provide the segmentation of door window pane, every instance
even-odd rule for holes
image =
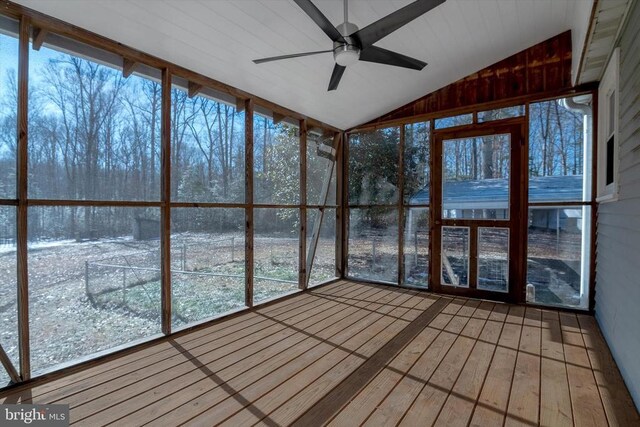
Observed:
[[[527,287],[532,286],[536,292],[533,302],[549,305],[560,305],[586,308],[588,304],[590,213],[590,207],[562,206],[552,207],[529,208],[529,215],[527,269]]]
[[[394,127],[367,132],[352,134],[349,139],[349,204],[354,205],[381,204],[393,204],[397,202],[398,196],[399,128]]]
[[[215,316],[239,308],[243,308],[245,304],[244,209],[192,208],[175,208],[171,210],[172,225],[171,240],[172,288],[172,322],[174,326],[179,326]]]
[[[502,220],[509,219],[510,171],[510,135],[504,134],[443,141],[443,163],[442,168],[443,178],[443,201],[442,212],[443,218],[462,219],[489,219]]]
[[[404,248],[404,285],[428,287],[428,279],[430,259],[429,250],[429,208],[410,208],[405,211]]]
[[[509,228],[498,228],[478,227],[478,279],[477,288],[483,290],[503,292],[508,292],[509,288]]]
[[[289,293],[298,290],[299,252],[299,209],[281,209],[261,208],[254,211],[254,302],[259,302]]]
[[[161,333],[160,266],[160,210],[155,208],[95,207],[29,207],[30,234],[28,255],[31,361],[33,372],[40,373],[59,364]]]
[[[441,272],[442,272],[441,283],[445,285],[464,287],[469,287],[469,241],[470,239],[468,227],[452,227],[444,226],[442,229],[442,240],[441,257],[442,261]]]
[[[348,276],[356,278],[397,283],[398,277],[398,213],[396,208],[350,208],[349,230]]]

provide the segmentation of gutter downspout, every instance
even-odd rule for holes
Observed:
[[[581,98],[581,97],[564,98],[557,101],[560,105],[568,110],[583,113],[583,200],[591,200],[592,180],[589,172],[592,162],[593,126],[593,114],[592,106],[588,103],[576,102],[575,98]],[[589,206],[582,206],[582,236],[581,241],[582,245],[581,262],[580,306],[584,308],[588,308],[589,302],[588,293],[590,268],[589,264],[591,249],[591,243],[589,238],[591,235],[591,222],[588,214]],[[590,96],[587,102],[590,102],[592,98]]]

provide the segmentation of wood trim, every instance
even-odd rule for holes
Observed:
[[[279,114],[279,113],[274,111],[272,114],[272,120],[274,124],[275,125],[281,123],[286,117],[287,116],[283,114]],[[301,120],[301,122],[304,121],[306,122],[305,118]]]
[[[199,94],[204,87],[203,85],[189,81],[188,84],[188,98],[192,98]]]
[[[117,201],[95,200],[66,200],[44,199],[28,199],[25,203],[29,206],[87,206],[110,207],[161,207],[163,202],[161,201]]]
[[[238,98],[236,98],[236,110],[238,113],[244,111],[245,109],[245,105],[246,99]]]
[[[48,32],[47,30],[42,28],[34,27],[33,29],[33,33],[32,48],[37,51],[39,51],[43,44]]]
[[[428,288],[431,290],[435,290],[439,285],[441,278],[435,279],[436,270],[434,258],[435,254],[440,251],[436,246],[436,242],[434,241],[436,221],[437,219],[434,207],[435,199],[434,191],[430,191],[429,198],[429,260],[428,283]],[[434,132],[435,128],[434,120],[428,120],[429,132],[429,144],[430,148],[429,165],[429,181],[430,189],[434,188],[435,172],[436,145]]]
[[[253,209],[254,187],[253,173],[254,169],[254,116],[254,107],[253,100],[249,98],[245,100],[244,111],[245,109],[245,201],[246,205],[245,214],[245,305],[250,308],[253,307],[253,290],[254,282],[253,278],[254,266],[254,224]]]
[[[469,227],[469,256],[468,285],[470,289],[477,289],[478,271],[478,237],[479,233],[478,230],[479,226],[475,226]]]
[[[344,248],[343,242],[344,232],[344,210],[345,202],[343,198],[344,180],[344,171],[345,171],[343,162],[344,158],[344,133],[337,133],[334,138],[339,138],[339,145],[336,149],[336,158],[335,162],[336,172],[336,202],[338,206],[336,208],[336,222],[335,226],[336,231],[335,242],[335,275],[343,279],[345,271],[343,262]]]
[[[510,213],[510,220],[514,222],[514,226],[509,231],[509,248],[515,247],[516,259],[512,260],[514,252],[510,250],[509,259],[510,270],[509,277],[509,290],[510,302],[522,303],[526,301],[526,288],[527,258],[526,254],[528,238],[528,212],[527,208],[528,192],[528,131],[528,103],[525,108],[525,114],[526,120],[519,126],[514,125],[511,134],[511,184],[512,190],[511,195],[512,199]]]
[[[342,277],[344,278],[348,277],[348,252],[349,248],[348,244],[349,238],[350,214],[349,201],[348,194],[349,196],[349,134],[343,131],[342,136],[342,164],[341,168],[342,172],[342,191],[341,195],[342,201],[342,208],[343,220],[341,224],[342,232],[342,239],[340,243],[342,247],[342,258],[341,262],[342,268]]]
[[[123,77],[126,78],[130,76],[134,71],[137,66],[139,65],[139,63],[128,59],[127,58],[123,58]]]
[[[369,131],[405,124],[420,122],[464,114],[508,107],[518,105],[523,105],[529,102],[539,102],[564,97],[590,93],[597,89],[598,82],[593,82],[580,85],[570,88],[550,91],[532,95],[526,95],[503,99],[489,102],[474,104],[456,108],[431,111],[406,117],[362,124],[346,130],[350,133]],[[448,128],[437,130],[442,131]],[[491,122],[481,122],[484,123],[493,123]]]
[[[307,123],[304,119],[299,122],[299,130],[300,134],[299,143],[299,154],[300,158],[299,165],[300,185],[299,192],[300,208],[299,210],[300,214],[299,219],[300,223],[299,232],[299,261],[298,282],[299,288],[303,290],[307,289],[311,269],[307,269],[308,262],[307,257],[307,209],[306,207],[307,199]]]
[[[398,194],[399,194],[397,203],[398,215],[398,275],[397,279],[398,285],[402,285],[404,281],[404,232],[405,228],[404,219],[404,170],[405,134],[405,126],[401,125],[399,128],[398,161]]]
[[[7,0],[3,0],[2,14],[8,16],[19,19],[23,16],[30,18],[34,26],[78,41],[128,58],[133,61],[159,69],[168,68],[175,75],[204,86],[244,100],[251,98],[255,104],[297,120],[307,119],[309,126],[323,127],[337,132],[341,129],[293,111],[272,102],[180,66],[115,41],[32,9]]]
[[[27,238],[28,234],[28,207],[26,202],[28,195],[28,85],[29,59],[29,41],[30,21],[29,17],[22,17],[20,21],[19,38],[18,89],[17,108],[17,128],[18,132],[17,139],[18,146],[17,195],[18,202],[17,223],[17,287],[18,331],[18,339],[20,363],[20,375],[22,382],[31,378],[29,329],[28,256]]]
[[[8,374],[12,382],[16,383],[20,382],[20,377],[18,373],[10,359],[1,344],[0,347],[0,362],[3,366]]]
[[[585,206],[592,206],[596,204],[595,202],[585,201],[564,202],[560,201],[561,202],[529,202],[528,205],[530,207],[545,207],[568,206],[578,206],[576,207]]]
[[[161,116],[161,170],[163,175],[161,182],[161,197],[162,201],[161,210],[161,288],[162,332],[166,335],[171,334],[172,321],[171,264],[171,245],[170,241],[171,229],[171,207],[170,203],[171,197],[171,77],[169,69],[165,68],[162,71]]]

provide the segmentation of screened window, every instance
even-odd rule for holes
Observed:
[[[85,56],[74,55],[43,46],[40,50],[30,50],[29,73],[29,167],[30,171],[29,194],[30,198],[49,199],[127,201],[160,200],[160,86],[157,81],[136,75],[124,78],[121,68],[104,65],[104,61],[92,60]]]
[[[18,56],[18,41],[15,35],[18,24],[14,21],[0,16],[0,26],[4,31],[0,32],[0,199],[16,198],[16,176],[17,104],[17,97],[18,93],[17,82]]]
[[[254,119],[254,204],[270,204],[289,205],[299,203],[300,197],[300,166],[299,129],[295,126],[285,123],[276,123],[270,118],[255,114]]]
[[[245,155],[244,112],[237,112],[236,108],[203,93],[189,98],[186,89],[174,84],[172,92],[172,169],[172,200],[179,202],[197,202],[224,203],[243,202],[245,195],[245,174],[244,169]]]

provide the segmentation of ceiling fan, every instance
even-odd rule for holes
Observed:
[[[444,2],[446,0],[417,0],[369,25],[361,29],[348,21],[348,0],[344,0],[344,22],[335,28],[331,23],[310,0],[294,0],[297,5],[318,25],[333,42],[333,49],[293,54],[257,59],[252,62],[259,64],[272,61],[333,52],[335,63],[328,87],[329,92],[336,89],[347,66],[353,64],[359,60],[378,63],[412,69],[421,70],[427,65],[425,62],[372,45],[391,33]]]

